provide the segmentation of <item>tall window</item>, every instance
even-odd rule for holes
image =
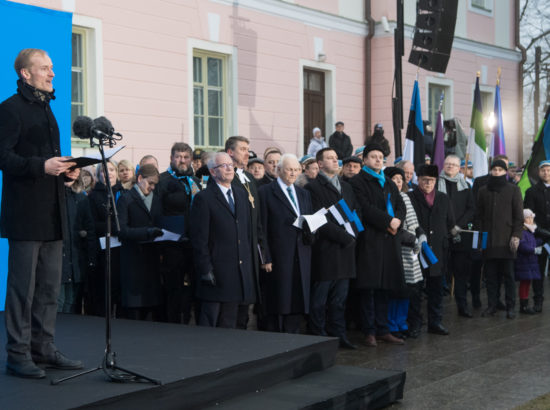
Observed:
[[[226,101],[227,89],[227,56],[209,52],[195,51],[193,57],[193,88],[194,126],[194,142],[196,146],[207,147],[220,147],[224,145],[225,137],[227,133],[227,106]]]
[[[444,98],[442,108],[443,119],[448,119],[451,114],[450,111],[451,91],[451,87],[441,84],[431,83],[429,84],[428,107],[428,119],[431,123],[435,134],[437,115],[439,110],[439,106],[442,93],[444,93]]]
[[[86,63],[85,59],[86,51],[86,35],[85,30],[73,27],[72,38],[72,86],[71,109],[71,124],[74,123],[75,118],[81,115],[87,115],[86,92]]]

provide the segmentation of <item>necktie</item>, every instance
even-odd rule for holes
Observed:
[[[287,191],[292,202],[296,208],[298,208],[294,195],[292,191],[291,187],[287,187]]]
[[[227,192],[227,194],[229,206],[233,214],[235,213],[235,204],[233,198],[231,194],[231,190],[230,188]]]

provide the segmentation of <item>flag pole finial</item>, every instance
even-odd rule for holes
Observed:
[[[477,71],[476,73],[476,77],[479,78],[480,78],[481,74],[481,71]]]
[[[497,86],[500,85],[501,69],[501,67],[498,67],[497,72]]]

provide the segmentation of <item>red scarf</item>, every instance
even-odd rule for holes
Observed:
[[[428,194],[427,194],[422,191],[420,192],[422,192],[427,203],[430,208],[433,207],[434,202],[435,198],[435,189],[434,189]]]

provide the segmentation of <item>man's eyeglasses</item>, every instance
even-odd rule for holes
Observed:
[[[213,168],[213,169],[222,168],[222,167],[226,169],[226,170],[233,169],[234,165],[231,163],[223,163],[218,165],[214,167]]]

